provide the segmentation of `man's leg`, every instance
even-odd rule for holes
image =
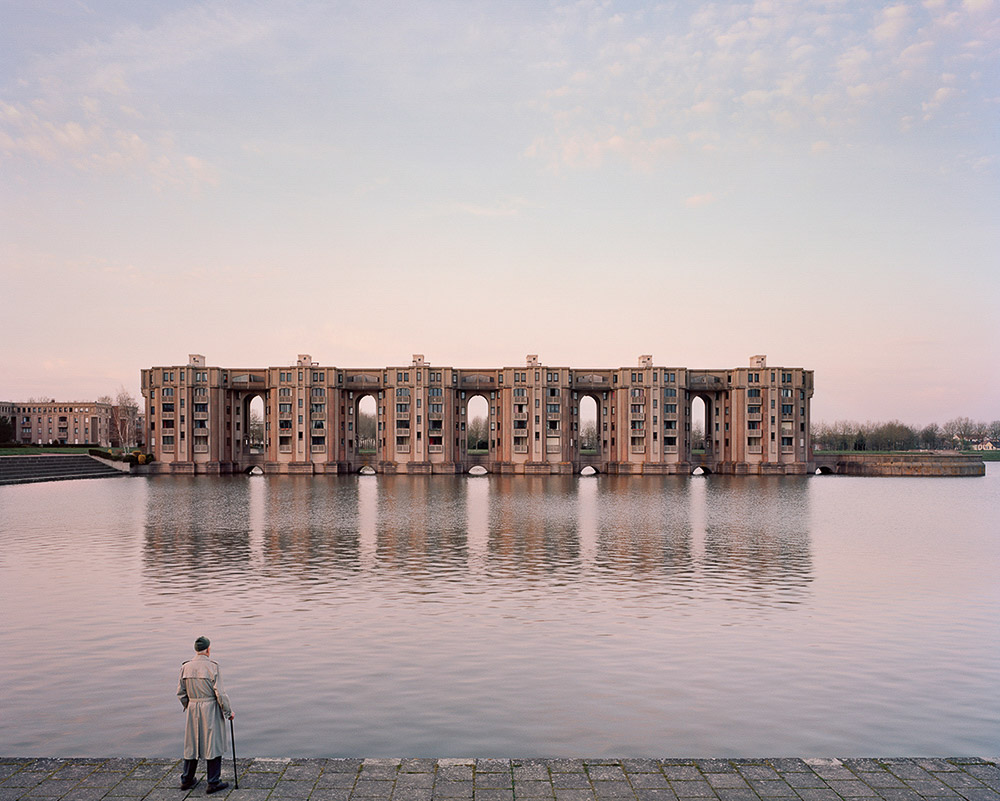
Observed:
[[[189,789],[198,783],[195,777],[198,761],[197,759],[183,759],[183,770],[181,778],[181,789]]]
[[[210,794],[216,792],[226,789],[229,785],[228,782],[221,782],[221,774],[222,756],[207,761],[208,785],[206,792]]]

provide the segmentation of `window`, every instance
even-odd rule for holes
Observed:
[[[664,391],[664,397],[677,397],[677,390],[674,388],[665,388]]]
[[[427,390],[428,397],[442,397],[443,393],[442,388],[438,387],[432,387]]]
[[[786,373],[782,372],[782,383],[792,383],[792,373]]]
[[[629,391],[632,397],[643,397],[643,390],[640,388],[633,388]]]
[[[548,414],[554,414],[559,412],[559,404],[547,404],[546,409]]]
[[[411,394],[409,388],[402,387],[404,388],[396,388],[396,397],[407,397]]]
[[[677,413],[677,405],[674,403],[670,403],[668,404],[664,404],[663,408],[665,413]]]
[[[310,409],[312,414],[321,414],[325,413],[325,403],[312,403]]]
[[[404,414],[409,415],[409,403],[397,403],[396,408],[397,414]]]
[[[747,396],[750,398],[761,398],[761,393],[760,389],[756,388],[752,388],[747,390]]]
[[[761,405],[749,405],[747,408],[747,412],[752,415],[761,413]]]
[[[786,436],[781,437],[781,445],[784,447],[788,447],[793,446],[794,442],[794,437]]]
[[[748,373],[748,383],[760,383],[760,374],[755,372],[750,372],[752,373]]]
[[[783,398],[793,398],[793,390],[790,388],[782,388],[781,394]]]
[[[164,387],[162,391],[162,395],[171,397],[174,396],[174,388],[170,387]]]
[[[794,407],[792,404],[782,404],[781,411],[782,415],[792,415]]]

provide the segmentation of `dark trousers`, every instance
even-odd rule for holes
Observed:
[[[209,785],[214,785],[219,783],[221,779],[222,756],[206,760],[207,770],[207,780]],[[198,759],[183,759],[184,766],[182,776],[182,782],[190,782],[194,780],[198,763]]]

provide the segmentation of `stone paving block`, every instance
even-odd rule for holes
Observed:
[[[469,758],[442,758],[437,760],[438,769],[445,768],[470,767],[474,767],[475,763],[475,759]]]
[[[634,792],[630,784],[624,778],[620,781],[592,781],[593,788],[598,798],[630,798],[634,797]]]
[[[651,773],[658,774],[662,772],[660,764],[657,760],[649,759],[621,759],[622,768],[629,774],[647,774]]]
[[[695,763],[700,770],[704,773],[736,773],[736,767],[729,760],[717,759],[696,759]]]
[[[980,765],[969,765],[961,772],[957,774],[947,774],[937,777],[942,781],[954,785],[951,778],[961,776],[969,776],[973,777],[994,790],[1000,790],[1000,767],[993,765],[982,764]]]
[[[511,761],[508,759],[480,758],[475,760],[475,768],[477,772],[508,772],[511,768]]]
[[[764,780],[750,779],[749,783],[754,792],[760,796],[766,798],[778,798],[797,797],[794,789],[785,782],[778,779],[772,780]]]
[[[677,801],[677,797],[673,790],[668,788],[659,788],[639,787],[635,789],[636,798],[640,801]]]
[[[581,759],[554,759],[549,764],[550,771],[553,773],[574,773],[583,772],[585,769],[584,761]]]
[[[461,781],[442,781],[439,776],[433,788],[434,796],[438,798],[471,798],[473,791],[473,780]]]
[[[621,767],[617,765],[593,765],[587,767],[587,773],[592,781],[625,781],[625,774]]]
[[[64,801],[100,801],[105,798],[105,789],[101,788],[81,788],[77,787],[72,790],[65,797]],[[171,792],[170,801],[178,801],[178,789],[157,788],[145,797],[151,801],[156,801],[156,794],[163,792]]]
[[[284,772],[291,763],[291,759],[269,758],[256,758],[253,762],[250,768],[251,772],[272,772],[280,774]]]
[[[398,765],[370,765],[366,763],[362,767],[359,776],[359,780],[364,781],[374,780],[393,781],[396,779],[398,772]]]
[[[425,788],[432,788],[436,778],[434,773],[405,773],[399,775],[396,781],[396,788],[406,788],[410,789]]]
[[[268,772],[250,772],[240,777],[240,789],[271,789],[279,782],[279,774]]]
[[[924,797],[954,797],[958,795],[952,788],[938,780],[933,779],[928,781],[914,780],[907,780],[906,783],[909,787],[917,792]]]
[[[828,789],[827,783],[819,776],[811,770],[807,772],[796,773],[780,773],[782,780],[798,791],[798,790],[811,788],[818,789]]]
[[[917,801],[921,798],[918,793],[907,787],[902,788],[876,788],[878,795],[887,801]]]
[[[237,790],[232,790],[227,797],[227,801],[266,801],[269,795],[269,791],[261,789],[248,788],[244,788],[241,781],[241,787]],[[170,801],[166,797],[163,801]],[[151,801],[148,798],[144,801]]]
[[[593,801],[596,797],[592,789],[576,788],[555,788],[555,793],[556,801]]]
[[[789,773],[812,772],[810,767],[806,764],[804,760],[797,758],[775,758],[769,760],[770,764],[781,773]]]
[[[931,778],[931,774],[918,765],[913,760],[907,759],[889,759],[884,761],[887,769],[900,778],[909,779],[927,780]]]
[[[136,797],[140,798],[155,789],[157,785],[157,781],[150,781],[134,780],[130,778],[126,778],[114,787],[109,790],[106,797]]]
[[[637,789],[641,787],[669,789],[669,784],[666,777],[661,773],[632,773],[628,774],[628,778],[633,787]]]
[[[741,774],[734,772],[732,773],[706,773],[706,779],[712,787],[717,789],[724,788],[749,789],[749,786]]]
[[[310,781],[287,781],[282,779],[272,788],[270,798],[299,799],[308,798],[314,787],[314,783]]]
[[[671,780],[671,786],[678,798],[712,798],[716,797],[715,792],[709,783],[703,780],[695,781],[675,781]]]
[[[324,773],[329,772],[357,773],[362,764],[362,760],[349,758],[332,758],[324,761]]]
[[[855,779],[856,780],[832,780],[828,781],[828,785],[839,796],[843,798],[858,798],[874,795],[873,789],[863,781]]]
[[[353,772],[340,772],[324,770],[316,782],[316,787],[330,788],[349,789],[353,787],[359,775]]]
[[[751,789],[729,788],[718,788],[717,794],[720,801],[760,801],[760,798]]]
[[[24,791],[24,788],[6,788],[0,787],[0,801],[18,801]]]
[[[349,788],[321,787],[317,786],[313,790],[309,797],[311,801],[314,799],[322,799],[325,801],[348,801],[351,792]]]
[[[470,765],[438,766],[437,777],[438,781],[444,780],[447,781],[472,781],[474,774],[474,767]]]
[[[474,799],[477,801],[513,801],[514,796],[512,789],[492,788],[485,788],[481,789],[477,786],[474,790]]]
[[[693,759],[676,758],[667,758],[659,760],[661,766],[694,766],[695,764]]]
[[[397,785],[393,790],[392,801],[430,801],[433,797],[433,791],[431,787],[424,787],[402,788]]]
[[[409,758],[401,761],[400,766],[400,772],[405,773],[428,773],[433,774],[436,768],[436,760],[425,758]]]
[[[550,781],[544,780],[519,780],[515,779],[514,788],[514,794],[515,798],[550,798],[554,797],[554,789]]]
[[[67,793],[77,782],[62,782],[50,779],[27,790],[22,797],[25,798],[60,798]]]
[[[402,758],[363,758],[363,766],[380,767],[393,767],[398,768],[402,762]]]
[[[589,776],[581,770],[580,772],[566,773],[553,773],[551,777],[551,781],[555,789],[591,789],[591,782]]]
[[[549,781],[549,772],[547,766],[539,764],[518,764],[513,766],[512,773],[515,781],[522,780]]]
[[[704,777],[700,770],[696,767],[689,765],[681,765],[665,764],[663,767],[663,772],[671,781],[676,780],[702,780]]]
[[[958,789],[959,795],[969,801],[1000,801],[1000,792],[987,787],[977,788],[962,787]]]
[[[737,769],[740,775],[749,780],[778,780],[780,777],[776,770],[768,765],[751,764],[753,765],[738,765]]]
[[[927,771],[934,772],[950,772],[960,770],[960,768],[944,759],[934,758],[921,758],[914,760],[915,764]]]
[[[612,758],[600,758],[596,759],[585,759],[584,762],[586,767],[595,766],[620,765],[620,760]]]
[[[887,770],[881,770],[877,772],[858,772],[855,774],[860,781],[872,788],[889,788],[906,789],[906,785],[903,781]]]
[[[31,770],[22,770],[4,780],[1,786],[5,788],[31,788],[36,786],[47,779],[51,774],[48,772],[43,772]]]
[[[804,801],[840,801],[839,796],[832,790],[827,787],[825,788],[796,788],[796,793]]]
[[[389,780],[377,780],[365,779],[363,773],[353,787],[352,797],[377,797],[386,798],[390,797],[394,786],[394,782]]]
[[[877,760],[870,758],[846,758],[841,760],[843,765],[856,773],[877,772],[885,770],[884,766]]]
[[[290,764],[286,769],[282,775],[283,780],[310,780],[315,781],[320,775],[323,769],[321,764],[315,763],[297,764]]]
[[[511,789],[513,785],[513,778],[509,772],[501,773],[481,773],[477,771],[474,780],[474,787],[477,794],[480,789]]]
[[[974,776],[964,771],[958,771],[953,773],[942,773],[934,774],[935,779],[949,787],[956,789],[962,787],[983,787],[984,783]]]

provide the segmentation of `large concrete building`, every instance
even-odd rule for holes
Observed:
[[[523,367],[462,369],[431,365],[418,353],[407,366],[356,368],[324,367],[304,354],[288,367],[230,368],[208,366],[204,356],[191,354],[187,364],[143,369],[140,382],[145,400],[146,441],[163,472],[228,474],[258,466],[268,473],[342,473],[369,467],[380,473],[457,473],[478,465],[493,473],[571,473],[590,465],[600,473],[688,473],[695,469],[737,474],[800,474],[809,471],[812,454],[809,427],[814,372],[800,368],[768,367],[764,356],[752,357],[749,368],[707,369],[655,366],[651,356],[640,356],[637,367],[585,369],[543,365],[531,354]],[[488,441],[483,452],[471,452],[467,446],[470,400],[483,397],[488,413]],[[581,404],[597,422],[597,442],[587,449],[581,446]],[[360,437],[361,404],[370,396],[377,421],[372,438]],[[695,407],[706,439],[704,450],[692,448]],[[251,436],[251,405],[263,406],[261,433]]]
[[[54,400],[47,402],[11,403],[9,416],[15,425],[15,439],[22,444],[48,445],[53,444],[69,445],[86,444],[109,447],[111,443],[112,408],[109,404],[94,402],[62,402]]]

